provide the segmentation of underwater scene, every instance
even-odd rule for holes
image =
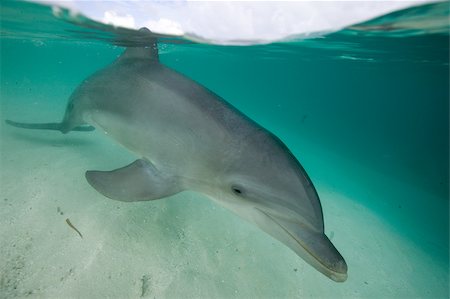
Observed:
[[[149,1],[1,1],[0,12],[0,298],[449,298],[449,2],[417,1],[337,2],[307,3],[225,2],[221,4]],[[306,6],[318,14],[302,24]],[[146,14],[159,17],[159,22],[139,22]],[[277,11],[278,15],[264,21],[257,17]],[[96,13],[103,9],[105,18],[97,18]],[[193,19],[182,19],[190,12]]]

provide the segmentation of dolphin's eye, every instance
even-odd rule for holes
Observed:
[[[244,190],[239,186],[232,186],[231,188],[234,194],[238,196],[242,196],[244,192]]]

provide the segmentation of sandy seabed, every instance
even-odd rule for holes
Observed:
[[[39,97],[30,103],[27,92],[19,96],[4,91],[1,104],[0,258],[0,298],[38,297],[43,298],[264,298],[353,298],[448,297],[448,266],[435,259],[432,253],[417,245],[375,212],[326,182],[315,181],[323,206],[327,234],[346,259],[349,270],[349,279],[341,285],[330,280],[305,263],[289,249],[255,227],[200,195],[192,192],[185,192],[169,198],[150,202],[128,203],[114,201],[104,197],[89,186],[84,177],[85,170],[109,170],[127,165],[136,158],[100,132],[61,134],[57,132],[22,130],[5,125],[2,120],[9,118],[19,121],[42,122],[61,120],[65,100],[52,102]],[[66,222],[67,218],[81,232],[82,238]]]

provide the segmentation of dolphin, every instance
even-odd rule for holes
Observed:
[[[84,80],[71,95],[61,123],[29,124],[7,121],[10,125],[23,128],[58,130],[65,134],[71,131],[89,131],[96,128],[105,132],[140,158],[129,165],[112,171],[87,171],[85,175],[90,185],[106,197],[122,201],[146,201],[164,198],[185,190],[200,192],[245,219],[255,224],[261,229],[290,248],[314,268],[336,282],[344,282],[347,278],[347,266],[345,260],[324,233],[323,215],[320,200],[313,184],[302,166],[281,140],[249,118],[211,91],[190,79],[160,63],[156,38],[152,38],[148,46],[128,47],[115,62]],[[144,27],[141,32],[151,32]]]

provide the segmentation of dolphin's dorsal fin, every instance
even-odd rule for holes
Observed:
[[[159,61],[159,58],[157,42],[157,38],[153,37],[149,37],[145,36],[145,38],[148,42],[146,46],[128,47],[120,57],[120,59],[143,59],[155,61]],[[143,34],[147,34],[151,35],[151,31],[144,27],[140,29],[139,28],[139,32]]]

